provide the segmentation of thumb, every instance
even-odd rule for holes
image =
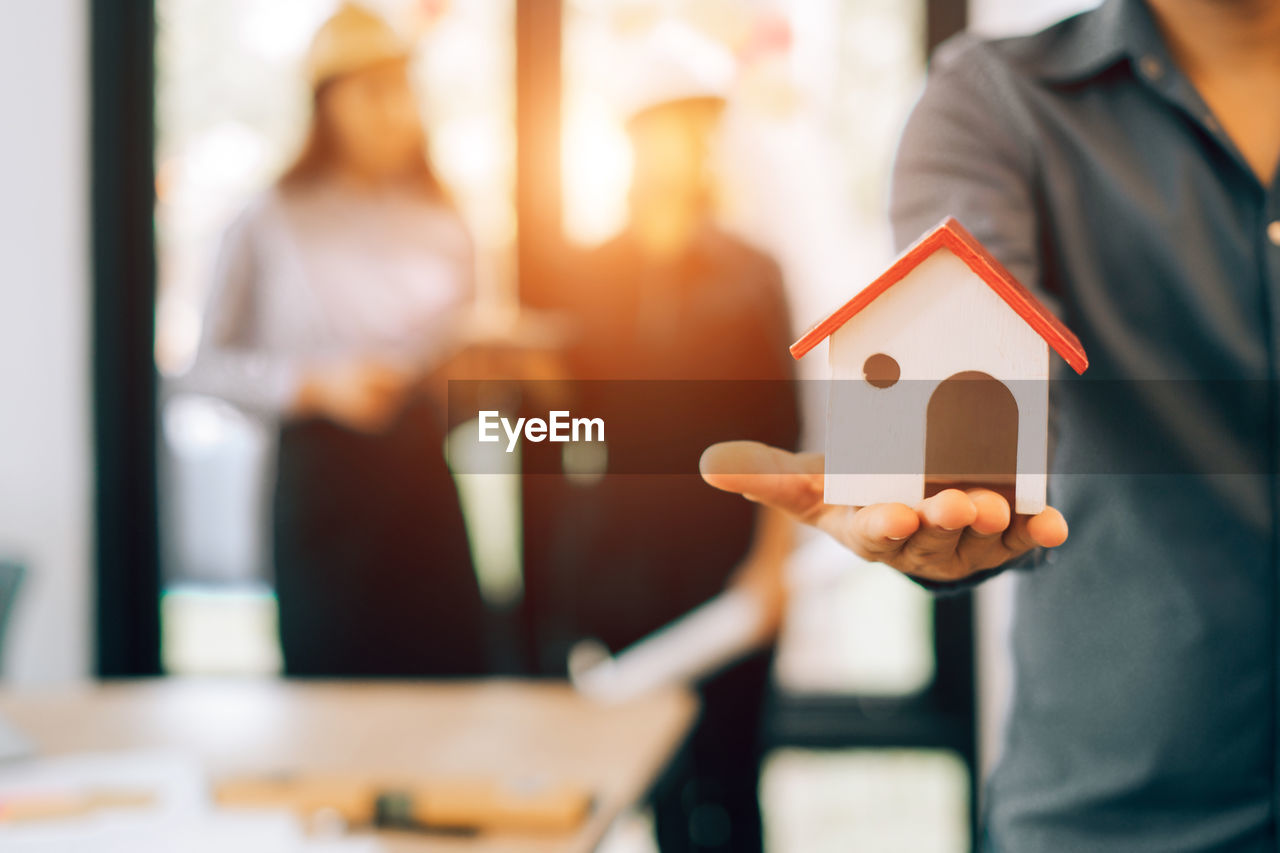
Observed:
[[[699,467],[704,480],[715,488],[744,495],[750,499],[795,515],[804,516],[822,504],[823,484],[823,457],[819,454],[797,454],[752,441],[730,441],[709,446],[702,454]]]

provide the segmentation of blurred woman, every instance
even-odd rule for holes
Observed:
[[[432,170],[408,74],[408,50],[382,18],[348,3],[320,28],[306,60],[314,100],[311,126],[299,157],[274,186],[242,214],[225,236],[191,384],[278,423],[279,441],[274,500],[274,556],[285,672],[292,675],[402,676],[468,674],[483,670],[483,605],[473,570],[456,492],[442,455],[444,420],[425,388],[447,352],[446,329],[472,296],[472,253],[469,239]]]

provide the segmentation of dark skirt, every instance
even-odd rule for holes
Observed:
[[[485,672],[485,610],[474,572],[457,493],[443,456],[444,436],[432,407],[416,402],[382,435],[357,433],[327,420],[311,419],[284,425],[280,437],[274,499],[274,555],[281,641],[286,675],[324,677],[411,677],[476,675]]]

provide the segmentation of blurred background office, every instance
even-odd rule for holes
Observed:
[[[16,685],[138,675],[277,677],[284,671],[269,526],[273,428],[223,396],[194,393],[177,382],[196,360],[220,242],[229,223],[289,166],[307,134],[312,96],[302,65],[315,31],[339,6],[329,0],[161,0],[115,4],[58,0],[7,6],[0,34],[0,92],[8,109],[0,166],[0,558],[24,565],[26,578],[3,640],[3,676]],[[778,261],[794,323],[804,324],[874,275],[891,253],[884,211],[892,147],[923,80],[928,50],[965,26],[989,34],[1025,31],[1088,5],[1084,0],[558,0],[368,0],[412,48],[409,74],[436,173],[468,241],[474,325],[495,337],[515,327],[522,305],[544,306],[566,256],[605,244],[624,230],[633,162],[626,111],[659,56],[725,79],[725,105],[713,148],[719,219],[725,229]],[[1002,637],[1008,582],[990,585],[979,598],[935,602],[885,568],[862,565],[816,538],[802,541],[787,567],[793,591],[772,668],[772,687],[764,710],[761,806],[769,850],[959,850],[970,833],[976,779],[994,757],[1005,684]],[[537,673],[526,585],[530,543],[517,466],[505,475],[460,474],[454,478],[491,649],[489,672]],[[805,447],[821,446],[821,398],[801,399]],[[820,379],[821,360],[799,366]]]

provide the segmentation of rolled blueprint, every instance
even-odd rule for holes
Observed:
[[[609,703],[622,702],[664,687],[694,683],[720,670],[764,644],[764,624],[766,615],[760,602],[744,589],[730,589],[630,646],[614,657],[598,641],[586,640],[574,645],[569,655],[570,680],[579,692],[596,700]]]

